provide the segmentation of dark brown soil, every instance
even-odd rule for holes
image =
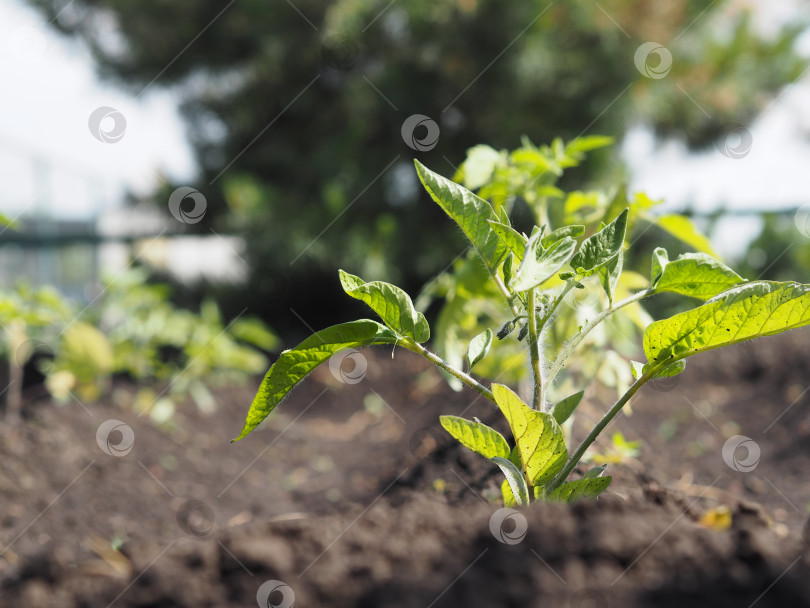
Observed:
[[[483,398],[448,390],[437,374],[408,352],[364,351],[370,364],[364,381],[350,386],[336,381],[325,365],[287,400],[270,421],[245,441],[228,444],[240,427],[253,389],[220,390],[221,409],[206,417],[189,403],[174,417],[174,428],[159,428],[130,409],[105,404],[60,406],[29,396],[23,425],[0,432],[0,607],[206,607],[253,606],[265,580],[287,584],[264,599],[267,606],[307,606],[524,606],[619,607],[682,606],[757,607],[810,605],[810,537],[805,531],[810,498],[805,478],[810,468],[809,332],[798,332],[695,358],[676,382],[645,388],[633,402],[633,416],[620,415],[610,428],[642,443],[641,456],[609,467],[615,482],[597,503],[535,505],[516,514],[498,510],[498,474],[483,460],[447,440],[437,423],[440,412],[491,419],[493,410]],[[122,458],[105,454],[96,441],[97,428],[109,418],[126,422],[134,432],[135,446]],[[761,460],[750,473],[734,470],[723,461],[723,445],[734,435],[749,436],[761,450]],[[607,407],[610,394],[594,391],[582,405],[575,436]],[[732,510],[732,528],[720,531],[700,524],[702,514],[723,504]],[[611,446],[608,437],[598,444],[602,453]],[[526,522],[525,538],[512,527]]]

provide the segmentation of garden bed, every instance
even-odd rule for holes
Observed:
[[[364,381],[353,385],[340,384],[323,365],[249,438],[233,445],[253,393],[250,389],[218,390],[220,409],[206,417],[189,404],[174,417],[175,429],[158,429],[145,418],[108,403],[59,407],[29,394],[23,425],[0,436],[0,580],[0,604],[12,606],[252,606],[264,580],[281,580],[293,590],[297,606],[683,606],[777,606],[809,604],[806,482],[810,453],[806,360],[810,355],[810,332],[801,330],[746,346],[694,357],[681,377],[647,387],[633,400],[633,416],[620,416],[609,428],[642,443],[640,457],[608,467],[615,481],[599,502],[573,505],[539,504],[522,511],[528,523],[525,537],[515,544],[501,543],[489,529],[501,476],[488,463],[445,438],[437,414],[477,416],[486,422],[494,410],[472,392],[454,393],[414,354],[398,351],[393,362],[386,349],[364,351],[370,364]],[[761,449],[760,463],[749,473],[735,471],[723,462],[722,446],[733,434],[751,437]],[[105,454],[95,439],[100,423],[112,418],[129,424],[136,442],[124,457]],[[703,513],[722,504],[732,509],[731,529],[720,530],[700,524]],[[579,412],[582,424],[600,415],[609,396],[588,392]],[[610,432],[596,444],[605,452]]]

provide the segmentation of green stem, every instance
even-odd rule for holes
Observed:
[[[516,317],[520,315],[520,310],[515,303],[515,299],[517,299],[519,295],[510,292],[499,275],[496,272],[491,274],[498,288],[501,292],[506,300],[514,316]]]
[[[566,344],[561,353],[554,362],[548,375],[546,382],[547,387],[551,385],[559,372],[582,341],[592,330],[609,316],[618,310],[628,305],[638,301],[654,293],[651,289],[647,289],[638,292],[627,298],[616,303],[612,306],[600,313],[583,327],[581,331]]]
[[[528,316],[529,340],[529,346],[531,362],[534,380],[534,384],[532,404],[533,409],[538,410],[542,409],[542,402],[543,384],[538,329],[536,314],[536,289],[532,288],[528,292],[527,312]]]
[[[419,344],[411,341],[400,342],[401,346],[418,354],[456,378],[494,403],[496,403],[493,393],[487,388],[472,377],[443,360],[442,358],[426,349]]]
[[[594,427],[572,455],[567,462],[565,466],[549,485],[548,492],[552,491],[561,485],[567,478],[579,462],[584,454],[606,426],[613,419],[629,400],[643,385],[657,374],[663,366],[659,365],[650,368],[642,375],[612,407]]]

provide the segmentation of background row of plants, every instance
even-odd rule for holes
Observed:
[[[244,314],[226,323],[214,301],[204,301],[196,313],[172,304],[169,286],[148,282],[145,270],[132,269],[105,282],[101,295],[91,305],[83,307],[67,300],[51,287],[34,287],[24,282],[0,289],[0,356],[7,415],[15,419],[21,414],[23,387],[42,382],[56,402],[65,403],[75,399],[83,403],[95,401],[111,392],[115,378],[138,382],[138,392],[128,402],[140,412],[148,413],[157,424],[169,423],[179,402],[191,398],[204,413],[216,408],[216,400],[208,387],[244,383],[263,370],[267,363],[266,352],[276,349],[279,343],[275,334],[256,318]]]

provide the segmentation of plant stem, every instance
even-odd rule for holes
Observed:
[[[574,469],[586,451],[591,445],[607,425],[618,413],[635,393],[648,381],[658,373],[665,366],[659,365],[650,368],[631,386],[594,427],[588,435],[579,446],[569,459],[564,467],[549,485],[548,492],[552,491],[561,485],[567,478]]]
[[[581,342],[592,330],[609,316],[618,310],[626,306],[642,299],[654,293],[651,289],[647,289],[638,292],[616,303],[612,306],[600,313],[583,327],[581,331],[568,342],[559,356],[555,360],[547,377],[546,383],[547,387],[551,385],[559,372]]]
[[[514,301],[519,295],[510,293],[503,281],[497,272],[491,274],[498,288],[502,293],[515,317],[520,316],[520,309],[515,305]]]
[[[538,410],[542,409],[542,402],[543,384],[538,329],[536,315],[536,288],[531,288],[528,293],[527,309],[529,334],[528,338],[532,369],[534,378],[534,384],[532,404],[533,409]]]
[[[465,384],[491,401],[495,404],[495,399],[492,391],[487,388],[472,377],[448,363],[436,354],[429,351],[419,344],[409,340],[399,344],[402,346],[418,354],[445,371],[460,380]]]

